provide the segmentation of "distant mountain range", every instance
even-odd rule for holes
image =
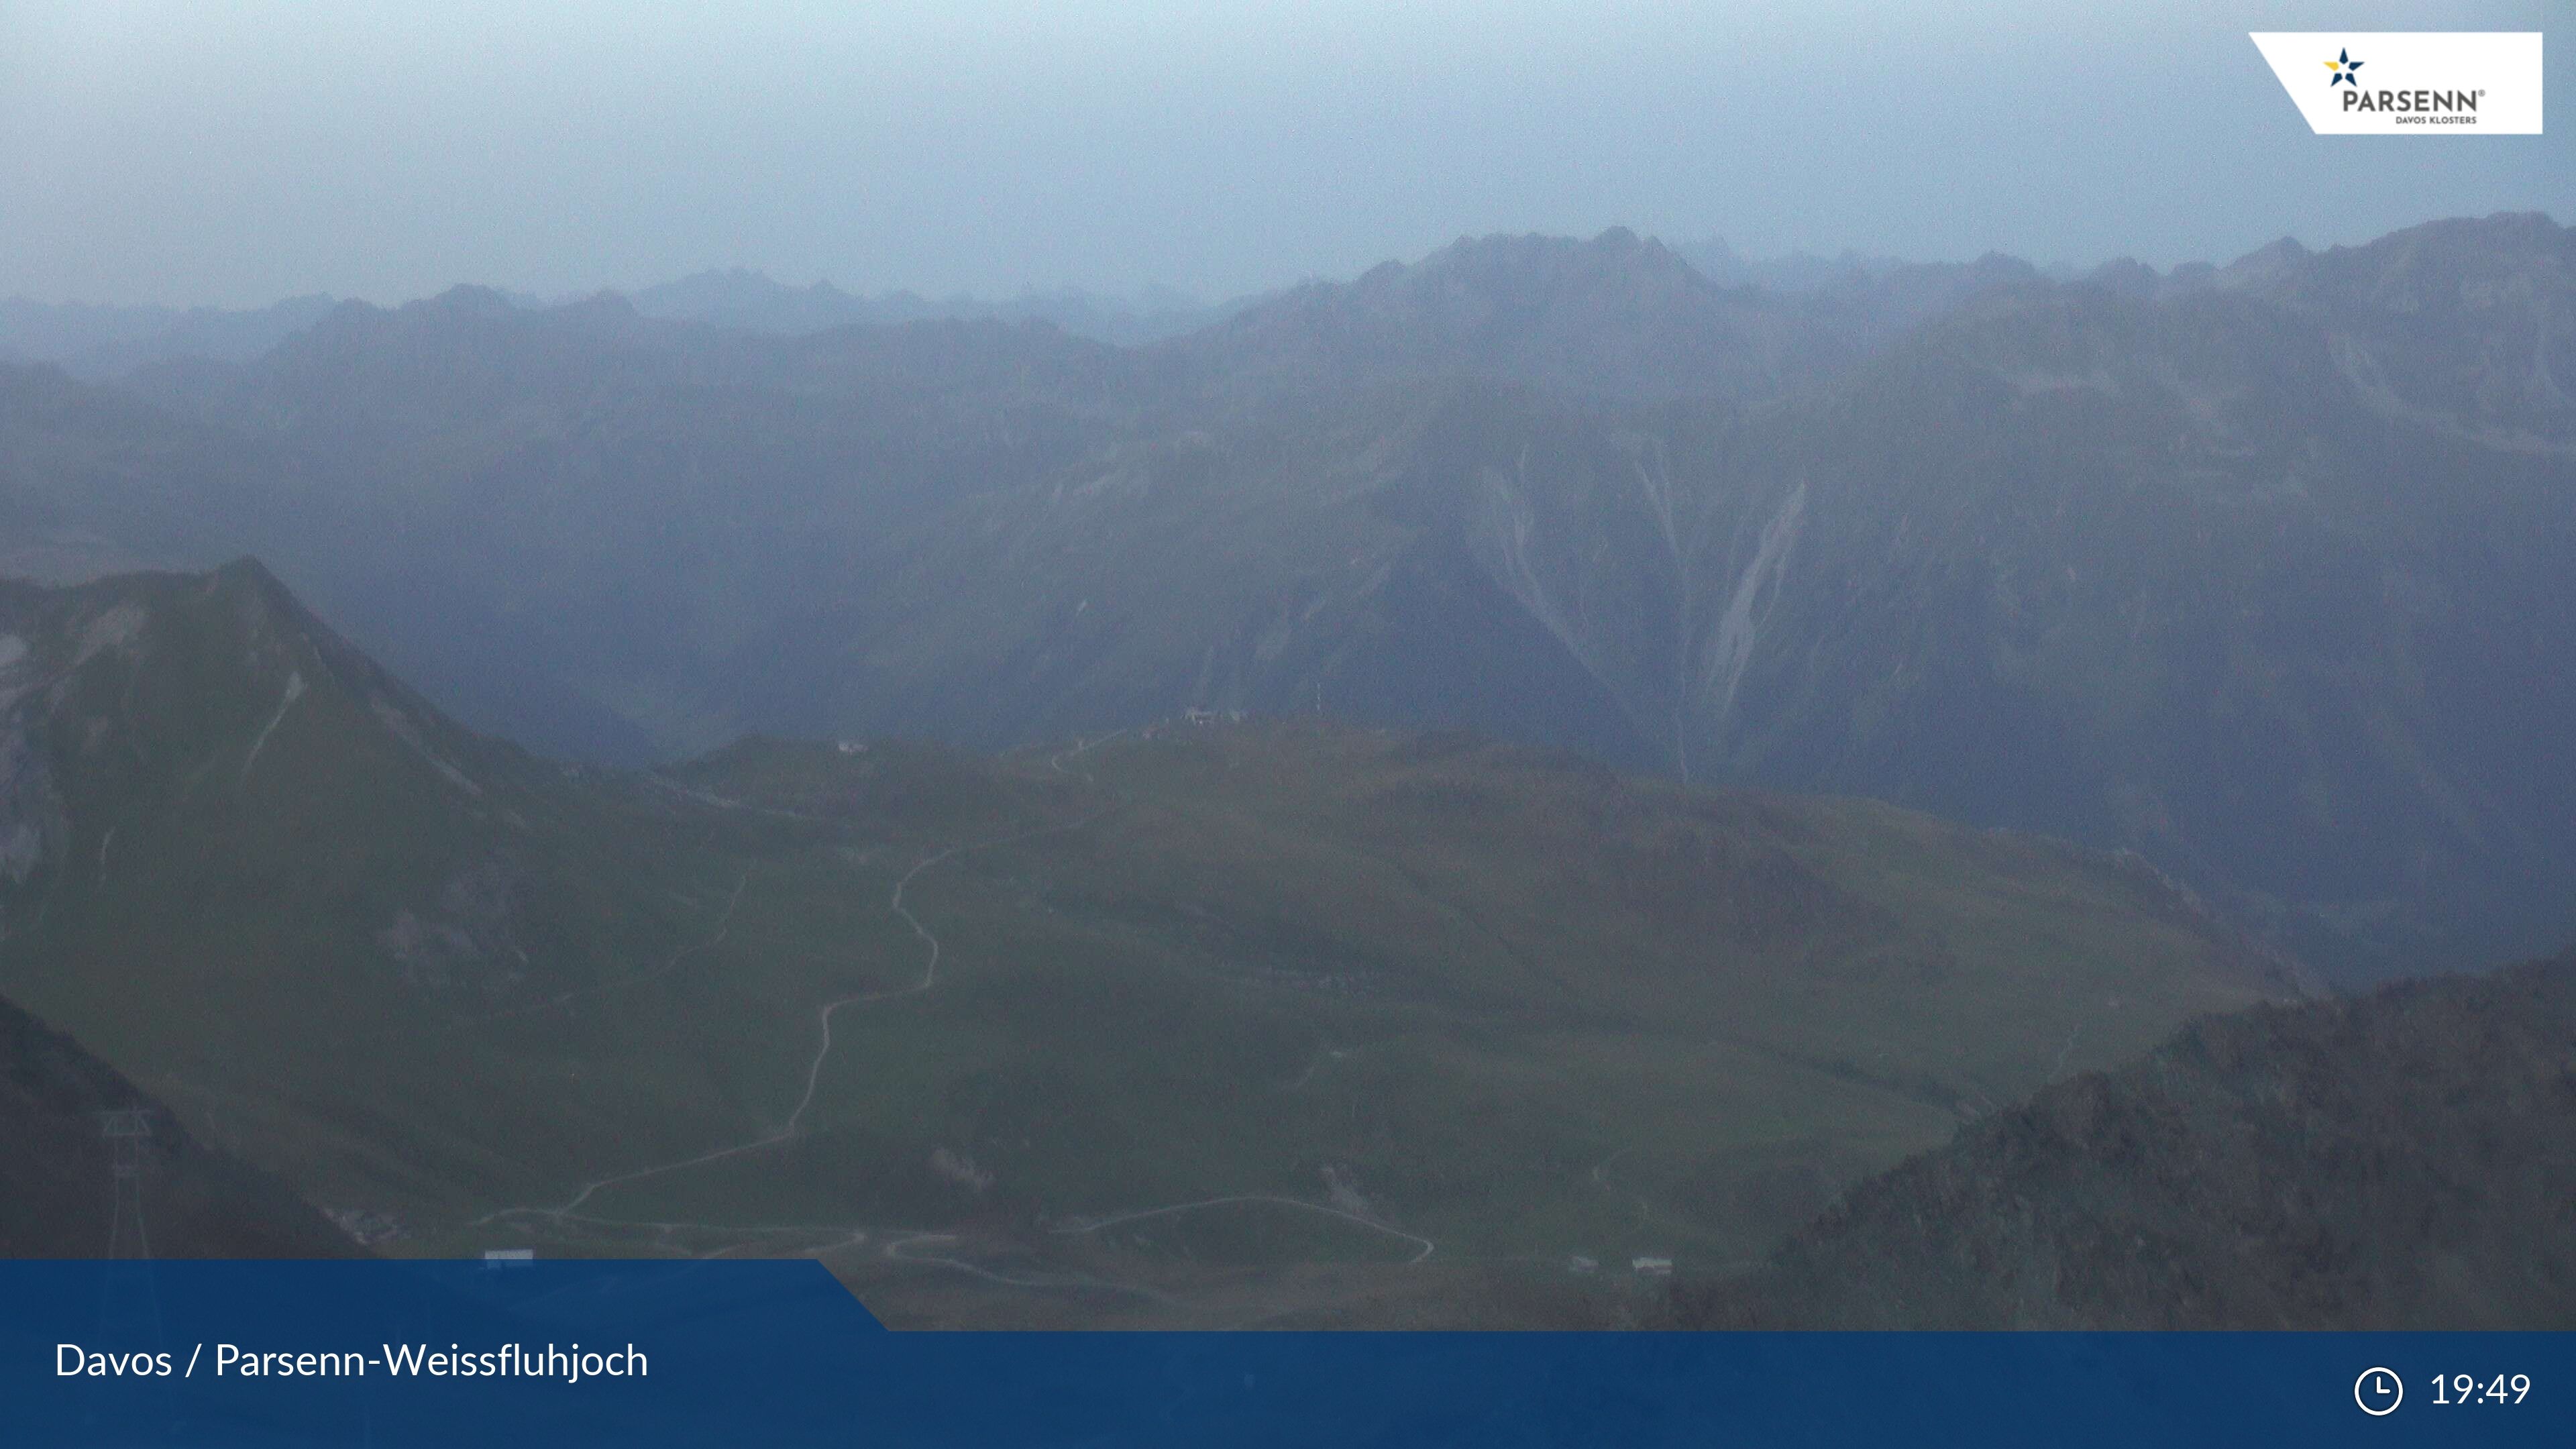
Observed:
[[[1457,725],[1697,780],[1852,793],[2137,853],[2347,977],[2536,950],[2576,927],[2576,756],[2553,745],[2576,702],[2564,641],[2576,634],[2576,235],[2540,216],[2438,222],[2324,254],[2283,242],[2221,268],[2114,265],[2069,282],[2003,257],[1950,267],[1861,262],[1788,286],[1728,285],[1651,239],[1469,238],[1420,261],[1265,297],[1197,330],[1125,347],[998,315],[830,328],[668,322],[614,296],[541,311],[471,288],[392,311],[345,303],[254,361],[160,363],[109,389],[32,369],[0,373],[0,541],[25,570],[261,554],[346,628],[467,719],[547,750],[628,763],[707,749],[749,729],[812,735],[925,734],[987,749],[1136,725],[1192,705],[1410,726]],[[654,304],[709,317],[836,307],[833,297],[718,276]]]
[[[961,295],[933,299],[906,289],[866,297],[848,293],[823,280],[802,288],[779,283],[758,272],[739,268],[706,272],[629,293],[635,308],[644,316],[796,337],[843,326],[946,320],[1043,321],[1075,336],[1116,344],[1141,344],[1200,330],[1251,304],[1252,298],[1213,304],[1172,289],[1152,289],[1130,296],[1112,296],[1076,289],[1027,293],[1011,299],[991,300]]]
[[[823,281],[795,288],[743,267],[708,271],[622,294],[643,317],[785,336],[800,336],[846,326],[945,320],[1041,321],[1076,336],[1117,344],[1146,343],[1198,330],[1251,305],[1253,297],[1212,304],[1172,289],[1150,289],[1125,297],[1067,288],[994,301],[961,294],[933,299],[905,289],[861,297]],[[149,365],[189,361],[248,362],[316,323],[338,303],[318,293],[255,309],[38,303],[22,298],[0,299],[0,363],[51,364],[85,380],[114,380]],[[492,289],[489,294],[517,310],[540,311],[559,305],[527,293]]]
[[[316,323],[335,303],[329,296],[315,295],[284,300],[264,308],[245,310],[35,303],[22,298],[0,299],[0,362],[54,364],[77,376],[93,379],[117,378],[145,365],[191,358],[220,362],[245,362],[262,355],[289,336]]]

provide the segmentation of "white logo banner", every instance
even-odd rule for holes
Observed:
[[[2543,117],[2541,33],[2251,33],[2251,38],[2316,134],[2541,134]]]

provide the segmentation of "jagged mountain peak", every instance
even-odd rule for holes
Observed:
[[[2221,271],[2221,277],[2232,283],[2256,282],[2288,273],[2303,265],[2314,254],[2294,237],[2284,236],[2237,259]]]
[[[1395,307],[1413,309],[1412,322],[1474,328],[1487,313],[1634,301],[1636,288],[1661,288],[1692,296],[1716,294],[1720,290],[1663,243],[1617,226],[1589,239],[1535,233],[1464,236],[1415,262],[1385,261],[1349,283],[1311,282],[1248,312],[1244,323],[1257,328],[1274,315]]]
[[[1436,275],[1480,271],[1496,275],[1530,277],[1548,274],[1600,277],[1628,273],[1657,273],[1704,282],[1705,278],[1660,240],[1642,236],[1626,226],[1613,226],[1588,239],[1535,233],[1463,236],[1407,268],[1399,264],[1397,271]]]
[[[2453,305],[2489,305],[2524,298],[2498,294],[2494,285],[2514,278],[2562,289],[2576,270],[2576,229],[2561,227],[2544,212],[2504,212],[2482,217],[2444,218],[2405,228],[2362,244],[2313,251],[2286,237],[2246,255],[2217,272],[2219,284],[2291,302],[2322,305],[2364,305],[2383,310],[2410,311]]]
[[[2337,366],[2377,411],[2513,448],[2576,455],[2576,233],[2538,212],[2434,220],[2360,245],[2307,253],[2292,243],[2278,243],[2218,273],[2220,284],[2311,317],[2332,339]]]
[[[1222,325],[1182,341],[1177,348],[1230,381],[1295,379],[1337,387],[1366,386],[1394,378],[1450,374],[1490,377],[1600,396],[1762,398],[1826,374],[1844,350],[1843,343],[1778,299],[1749,289],[1721,289],[1664,244],[1615,227],[1590,239],[1530,234],[1465,237],[1413,263],[1387,262],[1346,283],[1312,282],[1251,307]]]
[[[491,317],[508,315],[522,310],[513,300],[499,289],[484,285],[465,283],[456,285],[431,297],[405,304],[404,309]]]

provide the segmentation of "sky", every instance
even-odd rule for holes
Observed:
[[[2313,246],[2354,243],[2436,216],[2537,209],[2576,223],[2576,119],[2545,136],[2313,137],[2246,36],[2247,30],[2559,30],[2576,38],[2576,3],[2064,3],[1781,0],[1766,5],[1450,0],[760,3],[341,5],[0,0],[0,297],[247,307],[314,291],[394,302],[470,281],[550,295],[644,285],[715,266],[753,266],[785,281],[1000,295],[1071,286],[1118,293],[1165,285],[1213,299],[1423,254],[1461,235],[1529,231],[1588,235],[1617,224],[1679,242],[1719,236],[1750,257],[1804,250],[1955,260],[2000,250],[2047,263],[2223,261],[2286,234]]]

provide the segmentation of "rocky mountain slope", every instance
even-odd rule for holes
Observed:
[[[1416,722],[1456,719],[1696,779],[1848,791],[2139,851],[2358,975],[2430,953],[2523,950],[2575,926],[2562,884],[2576,874],[2576,778],[2545,741],[2575,703],[2555,644],[2576,627],[2576,594],[2560,565],[2576,545],[2576,454],[2545,436],[2555,414],[2524,409],[2517,434],[2425,379],[2366,372],[2354,336],[2397,328],[2396,315],[2262,301],[2243,277],[2143,298],[2106,284],[2002,286],[1924,325],[1828,390],[1746,413],[1704,405],[1620,408],[1469,381],[1390,388],[1284,425],[1263,414],[1117,450],[1048,481],[986,494],[926,523],[863,588],[762,638],[725,691],[757,716],[928,730],[987,743],[1144,717],[1170,701]],[[2540,399],[2547,367],[2497,343],[2491,392]],[[2519,284],[2546,292],[2556,265],[2535,252]]]
[[[1855,1188],[1752,1281],[1685,1294],[1687,1320],[1710,1325],[1884,1328],[2195,1329],[2567,1329],[2576,1319],[2576,952],[2484,977],[2395,986],[2367,998],[2264,1009],[2197,1022],[2140,1063],[2062,1084],[1961,1132],[1956,1143]]]
[[[114,1251],[162,1257],[333,1257],[352,1253],[351,1241],[278,1182],[203,1144],[113,1069],[4,1001],[0,1003],[0,1173],[0,1258],[99,1257]],[[100,1113],[139,1111],[150,1134],[137,1152],[139,1212],[116,1243],[112,1146],[102,1137]]]

